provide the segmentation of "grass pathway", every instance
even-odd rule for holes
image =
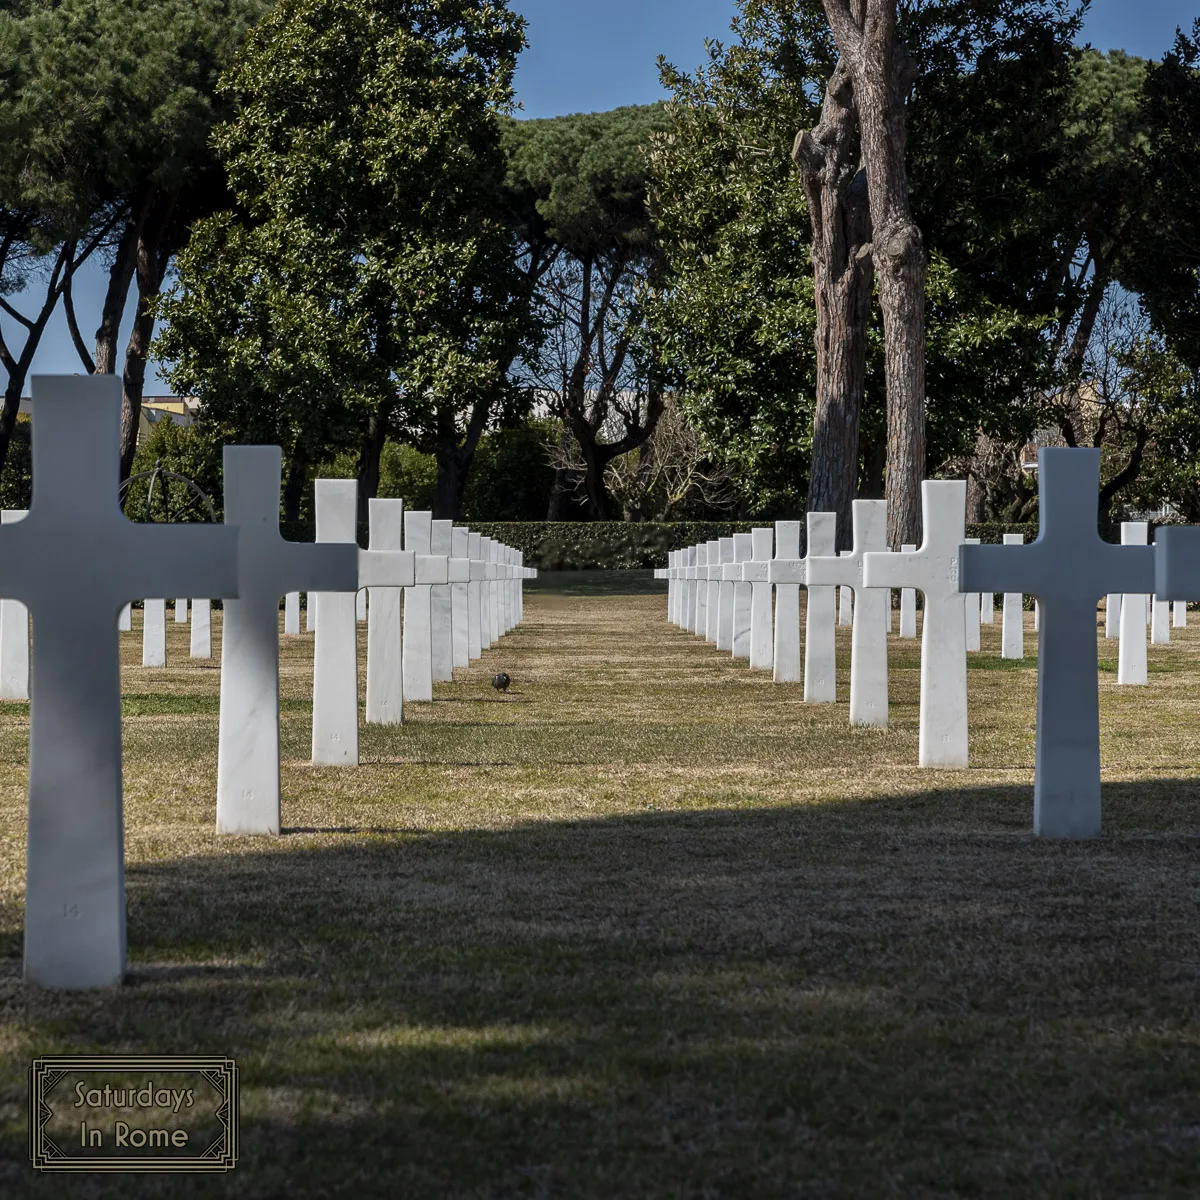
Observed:
[[[130,982],[116,993],[42,994],[19,983],[27,714],[15,704],[0,713],[0,1196],[163,1197],[1194,1196],[1200,1192],[1200,938],[1198,630],[1151,654],[1151,687],[1115,688],[1115,643],[1101,643],[1106,836],[1090,845],[1040,844],[1030,837],[1035,671],[1000,661],[997,623],[971,670],[972,770],[943,774],[916,769],[917,643],[892,641],[890,730],[848,729],[848,633],[839,631],[839,705],[804,706],[799,687],[778,687],[667,624],[661,595],[567,595],[531,591],[525,624],[397,728],[364,728],[358,771],[309,766],[311,637],[285,640],[282,665],[285,835],[275,840],[215,838],[216,668],[186,659],[185,632],[170,625],[171,667],[142,670],[136,635],[124,639]],[[238,1058],[242,1085],[241,1163],[228,1177],[34,1177],[25,1164],[25,1068],[36,1053],[224,1053]],[[515,695],[498,697],[487,682],[501,668],[513,674]]]

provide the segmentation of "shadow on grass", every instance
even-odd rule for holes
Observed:
[[[1107,836],[1090,844],[1033,840],[1029,787],[936,790],[851,804],[694,810],[447,832],[345,826],[293,829],[282,840],[224,839],[206,853],[128,869],[132,986],[101,994],[42,993],[19,984],[19,913],[0,911],[0,991],[6,1036],[0,1190],[5,1197],[102,1196],[110,1185],[95,1179],[35,1178],[25,1165],[23,1093],[27,1057],[50,1052],[226,1053],[239,1059],[242,1094],[241,1162],[229,1177],[123,1177],[121,1196],[459,1197],[1197,1195],[1200,1183],[1195,1137],[1200,1100],[1200,1045],[1193,1018],[1200,966],[1197,780],[1106,787]]]

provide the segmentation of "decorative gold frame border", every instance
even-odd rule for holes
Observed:
[[[44,1171],[136,1172],[213,1172],[230,1170],[236,1165],[238,1154],[238,1071],[235,1059],[220,1057],[166,1056],[79,1056],[53,1055],[33,1059],[29,1071],[29,1154],[34,1169]],[[199,1155],[157,1159],[147,1156],[105,1157],[69,1156],[45,1134],[45,1126],[53,1114],[45,1098],[68,1071],[153,1071],[158,1070],[198,1072],[220,1097],[216,1113],[225,1130]]]

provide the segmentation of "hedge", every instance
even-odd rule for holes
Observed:
[[[713,521],[687,521],[667,523],[581,522],[478,522],[469,526],[473,531],[498,540],[523,552],[526,564],[548,571],[591,569],[645,569],[665,565],[667,552],[772,524],[766,521],[719,522]],[[980,523],[967,525],[967,536],[978,537],[985,543],[1000,543],[1003,533],[1022,533],[1027,542],[1037,537],[1037,524]],[[283,522],[284,537],[297,541],[313,541],[313,528],[311,522]],[[358,527],[359,543],[366,547],[369,535],[366,526]],[[804,523],[801,519],[801,552],[804,553]]]

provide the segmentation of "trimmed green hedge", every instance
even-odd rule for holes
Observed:
[[[545,570],[622,569],[645,569],[665,565],[667,552],[772,524],[767,521],[720,522],[710,521],[688,521],[667,523],[581,522],[479,522],[468,525],[473,530],[524,552],[526,564]],[[1020,532],[1031,542],[1038,534],[1037,524],[969,523],[966,536],[979,537],[984,543],[999,543],[1004,533]],[[314,533],[312,522],[283,522],[284,537],[297,541],[313,541]],[[359,545],[368,545],[367,527],[359,526]],[[802,520],[801,547],[804,551],[804,528]]]

